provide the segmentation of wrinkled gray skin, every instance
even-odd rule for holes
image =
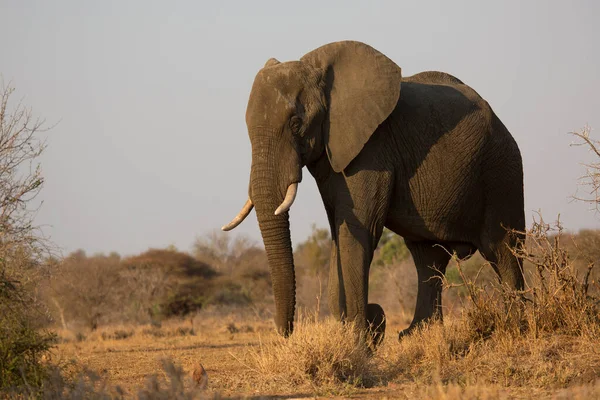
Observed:
[[[486,102],[472,89],[453,76],[439,72],[425,72],[402,78],[400,67],[378,51],[363,43],[348,41],[328,44],[305,55],[301,60],[283,63],[271,58],[255,77],[247,108],[246,119],[252,150],[249,197],[255,207],[270,266],[276,307],[275,321],[280,333],[286,335],[292,333],[295,304],[295,277],[287,211],[274,216],[290,185],[302,181],[302,169],[305,165],[317,182],[329,220],[333,243],[331,255],[328,295],[330,311],[340,320],[355,320],[362,333],[373,322],[381,321],[384,311],[377,305],[368,303],[368,276],[373,254],[385,226],[404,238],[414,260],[418,274],[418,295],[414,318],[406,333],[422,321],[441,315],[441,291],[439,274],[444,272],[452,252],[465,257],[478,250],[493,266],[502,282],[513,288],[522,289],[524,283],[520,266],[507,247],[516,243],[517,236],[507,234],[506,228],[524,230],[523,176],[520,152],[513,138]]]

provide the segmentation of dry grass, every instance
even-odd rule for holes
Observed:
[[[375,353],[371,354],[356,341],[351,324],[343,325],[330,319],[318,319],[319,313],[300,317],[293,335],[285,340],[274,333],[273,322],[239,311],[223,316],[207,311],[190,320],[169,321],[160,326],[114,326],[83,335],[66,331],[58,332],[63,339],[53,362],[65,365],[62,376],[69,378],[61,384],[60,377],[48,387],[49,398],[195,398],[227,396],[259,397],[264,396],[307,396],[381,398],[455,398],[478,399],[523,398],[600,398],[600,289],[590,268],[576,269],[560,242],[560,230],[552,236],[548,227],[540,222],[528,235],[528,241],[516,254],[525,260],[528,285],[525,291],[516,293],[498,286],[476,284],[462,272],[460,259],[455,261],[463,283],[458,289],[455,281],[448,290],[460,290],[463,304],[442,323],[424,325],[399,342],[395,333],[406,327],[405,315],[388,315],[386,339]],[[200,391],[191,380],[191,374],[196,363],[202,363],[208,374],[208,390]],[[85,372],[83,365],[96,373]]]
[[[380,353],[383,367],[394,382],[417,382],[421,383],[436,382],[443,384],[456,384],[462,386],[480,386],[498,385],[506,387],[525,387],[543,389],[559,389],[574,384],[587,384],[600,377],[600,352],[597,341],[588,338],[551,335],[535,338],[527,336],[510,336],[502,334],[494,334],[488,339],[477,338],[467,327],[462,320],[456,320],[444,325],[432,325],[424,327],[399,343],[389,343]]]
[[[480,388],[499,387],[512,391],[527,388],[530,392],[521,395],[526,397],[548,392],[557,394],[559,390],[573,390],[573,386],[584,385],[576,392],[581,394],[588,390],[598,392],[598,384],[594,384],[600,377],[600,292],[597,281],[590,279],[593,263],[583,271],[577,271],[561,244],[561,228],[552,229],[541,221],[527,235],[527,242],[514,253],[525,261],[529,272],[529,285],[524,292],[512,291],[498,285],[479,286],[462,273],[460,260],[455,260],[467,297],[460,316],[447,319],[444,324],[426,325],[401,341],[396,341],[389,329],[386,342],[372,358],[355,342],[351,328],[328,320],[323,321],[301,320],[293,336],[288,339],[277,339],[250,351],[250,367],[256,374],[257,386],[270,393],[274,384],[286,391],[297,389],[319,394],[347,394],[372,386],[402,385],[406,388],[416,384],[426,388],[418,392],[424,397],[456,394],[456,390],[464,390],[460,397],[480,396]],[[489,396],[501,396],[495,392]]]
[[[578,386],[591,391],[595,380],[600,379],[600,342],[597,337],[543,334],[536,337],[529,335],[507,335],[498,331],[485,339],[471,330],[465,319],[453,319],[445,323],[425,326],[399,342],[391,334],[373,357],[368,357],[362,348],[354,346],[351,329],[330,320],[300,324],[297,331],[289,340],[277,338],[271,342],[251,348],[245,362],[253,372],[256,388],[263,393],[308,393],[320,395],[356,395],[369,396],[379,388],[394,392],[398,390],[419,393],[418,398],[440,397],[443,392],[451,399],[460,390],[463,398],[502,398],[501,394],[523,392],[519,397],[536,396],[541,393],[557,394],[562,390]],[[599,392],[600,386],[596,384],[594,391]]]
[[[80,394],[86,387],[89,393],[104,393],[111,398],[139,398],[143,394],[149,398],[190,398],[229,396],[265,396],[269,395],[380,398],[521,398],[592,398],[600,393],[600,384],[593,382],[600,378],[600,349],[598,337],[545,333],[534,335],[526,332],[511,335],[495,330],[486,339],[472,331],[464,317],[446,319],[445,323],[426,326],[399,342],[394,332],[405,327],[401,325],[389,325],[386,339],[378,351],[370,358],[361,347],[354,346],[351,329],[333,321],[301,318],[293,335],[288,339],[279,338],[273,331],[271,322],[247,321],[252,330],[229,333],[228,325],[236,322],[212,318],[195,324],[196,335],[166,335],[158,337],[142,333],[145,328],[135,328],[133,335],[123,339],[102,339],[102,333],[91,335],[82,342],[70,341],[61,344],[56,355],[63,362],[76,359],[70,370],[71,381],[78,382]],[[193,366],[200,361],[206,369],[209,379],[208,392],[197,391],[190,379]],[[188,321],[173,322],[158,329],[173,332],[189,326]],[[82,374],[82,364],[97,372],[96,379]],[[133,329],[121,326],[108,331]],[[173,360],[173,364],[165,364],[165,359]]]
[[[288,338],[276,337],[266,342],[261,340],[258,347],[250,348],[247,357],[249,368],[257,374],[256,382],[258,387],[267,392],[279,390],[290,392],[301,390],[323,394],[340,394],[352,392],[355,387],[370,387],[380,382],[380,371],[375,359],[364,346],[357,344],[352,324],[343,325],[331,318],[321,321],[308,317],[300,317],[293,335]]]

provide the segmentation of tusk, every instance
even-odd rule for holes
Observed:
[[[297,182],[289,185],[284,199],[280,206],[275,210],[275,215],[279,215],[283,213],[288,211],[292,205],[295,199],[297,192],[298,184]]]
[[[239,225],[249,214],[253,208],[254,206],[250,198],[248,198],[248,199],[237,216],[228,224],[223,226],[221,229],[224,231],[229,231],[233,229]]]

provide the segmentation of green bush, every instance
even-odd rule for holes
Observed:
[[[221,283],[218,288],[214,289],[208,303],[222,305],[249,305],[252,301],[248,294],[243,291],[241,285],[232,281],[226,281]]]
[[[203,296],[195,296],[185,293],[176,292],[167,297],[160,305],[161,313],[161,317],[166,318],[176,316],[180,317],[199,310],[203,307],[206,301]]]
[[[37,308],[35,302],[23,288],[20,282],[6,273],[5,265],[1,265],[0,274],[0,390],[3,391],[25,385],[40,387],[48,373],[48,366],[41,361],[53,346],[56,340],[55,334],[41,330],[36,320],[40,320],[41,315],[35,315]],[[4,264],[1,259],[0,264]]]

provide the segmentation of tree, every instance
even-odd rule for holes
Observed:
[[[303,268],[311,275],[315,277],[322,277],[327,274],[331,251],[331,238],[328,229],[317,228],[315,224],[312,224],[312,233],[307,239],[307,240],[298,245],[295,256],[299,268]]]
[[[20,102],[12,103],[14,88],[5,84],[0,75],[0,389],[8,387],[24,385],[41,385],[45,370],[39,358],[52,347],[53,335],[38,330],[44,313],[35,295],[36,278],[39,274],[42,257],[48,248],[48,243],[33,222],[36,209],[33,205],[33,201],[43,186],[43,177],[37,160],[45,148],[44,142],[38,137],[43,128],[44,121],[34,118],[32,112]]]
[[[4,254],[17,247],[23,247],[37,254],[40,246],[43,242],[42,236],[33,223],[35,209],[31,207],[32,201],[40,191],[44,182],[38,160],[45,148],[45,144],[38,136],[39,132],[43,131],[43,121],[34,118],[30,109],[23,106],[21,102],[12,107],[10,101],[15,89],[7,85],[0,79],[0,251]]]
[[[231,235],[221,231],[213,231],[203,237],[198,237],[193,244],[193,254],[195,258],[210,265],[219,272],[227,274],[231,276],[243,261],[244,257],[249,251],[253,250],[257,247],[251,240],[244,236],[238,236],[231,242]]]
[[[97,328],[102,318],[107,316],[119,301],[118,295],[122,295],[123,282],[119,273],[119,259],[108,256],[98,255],[88,258],[83,251],[77,251],[68,257],[56,267],[51,282],[52,298],[62,314],[61,319],[66,314],[69,319],[81,320],[93,331]]]
[[[588,125],[579,132],[571,132],[569,133],[579,139],[571,145],[575,146],[584,146],[596,157],[596,161],[594,162],[583,164],[586,168],[586,173],[580,178],[581,186],[588,189],[589,191],[583,198],[578,195],[573,196],[574,199],[588,203],[590,203],[593,209],[600,212],[600,141],[595,140],[590,137],[591,128]]]
[[[395,264],[408,258],[409,252],[402,238],[385,227],[374,256],[374,264],[380,266],[386,266]]]

